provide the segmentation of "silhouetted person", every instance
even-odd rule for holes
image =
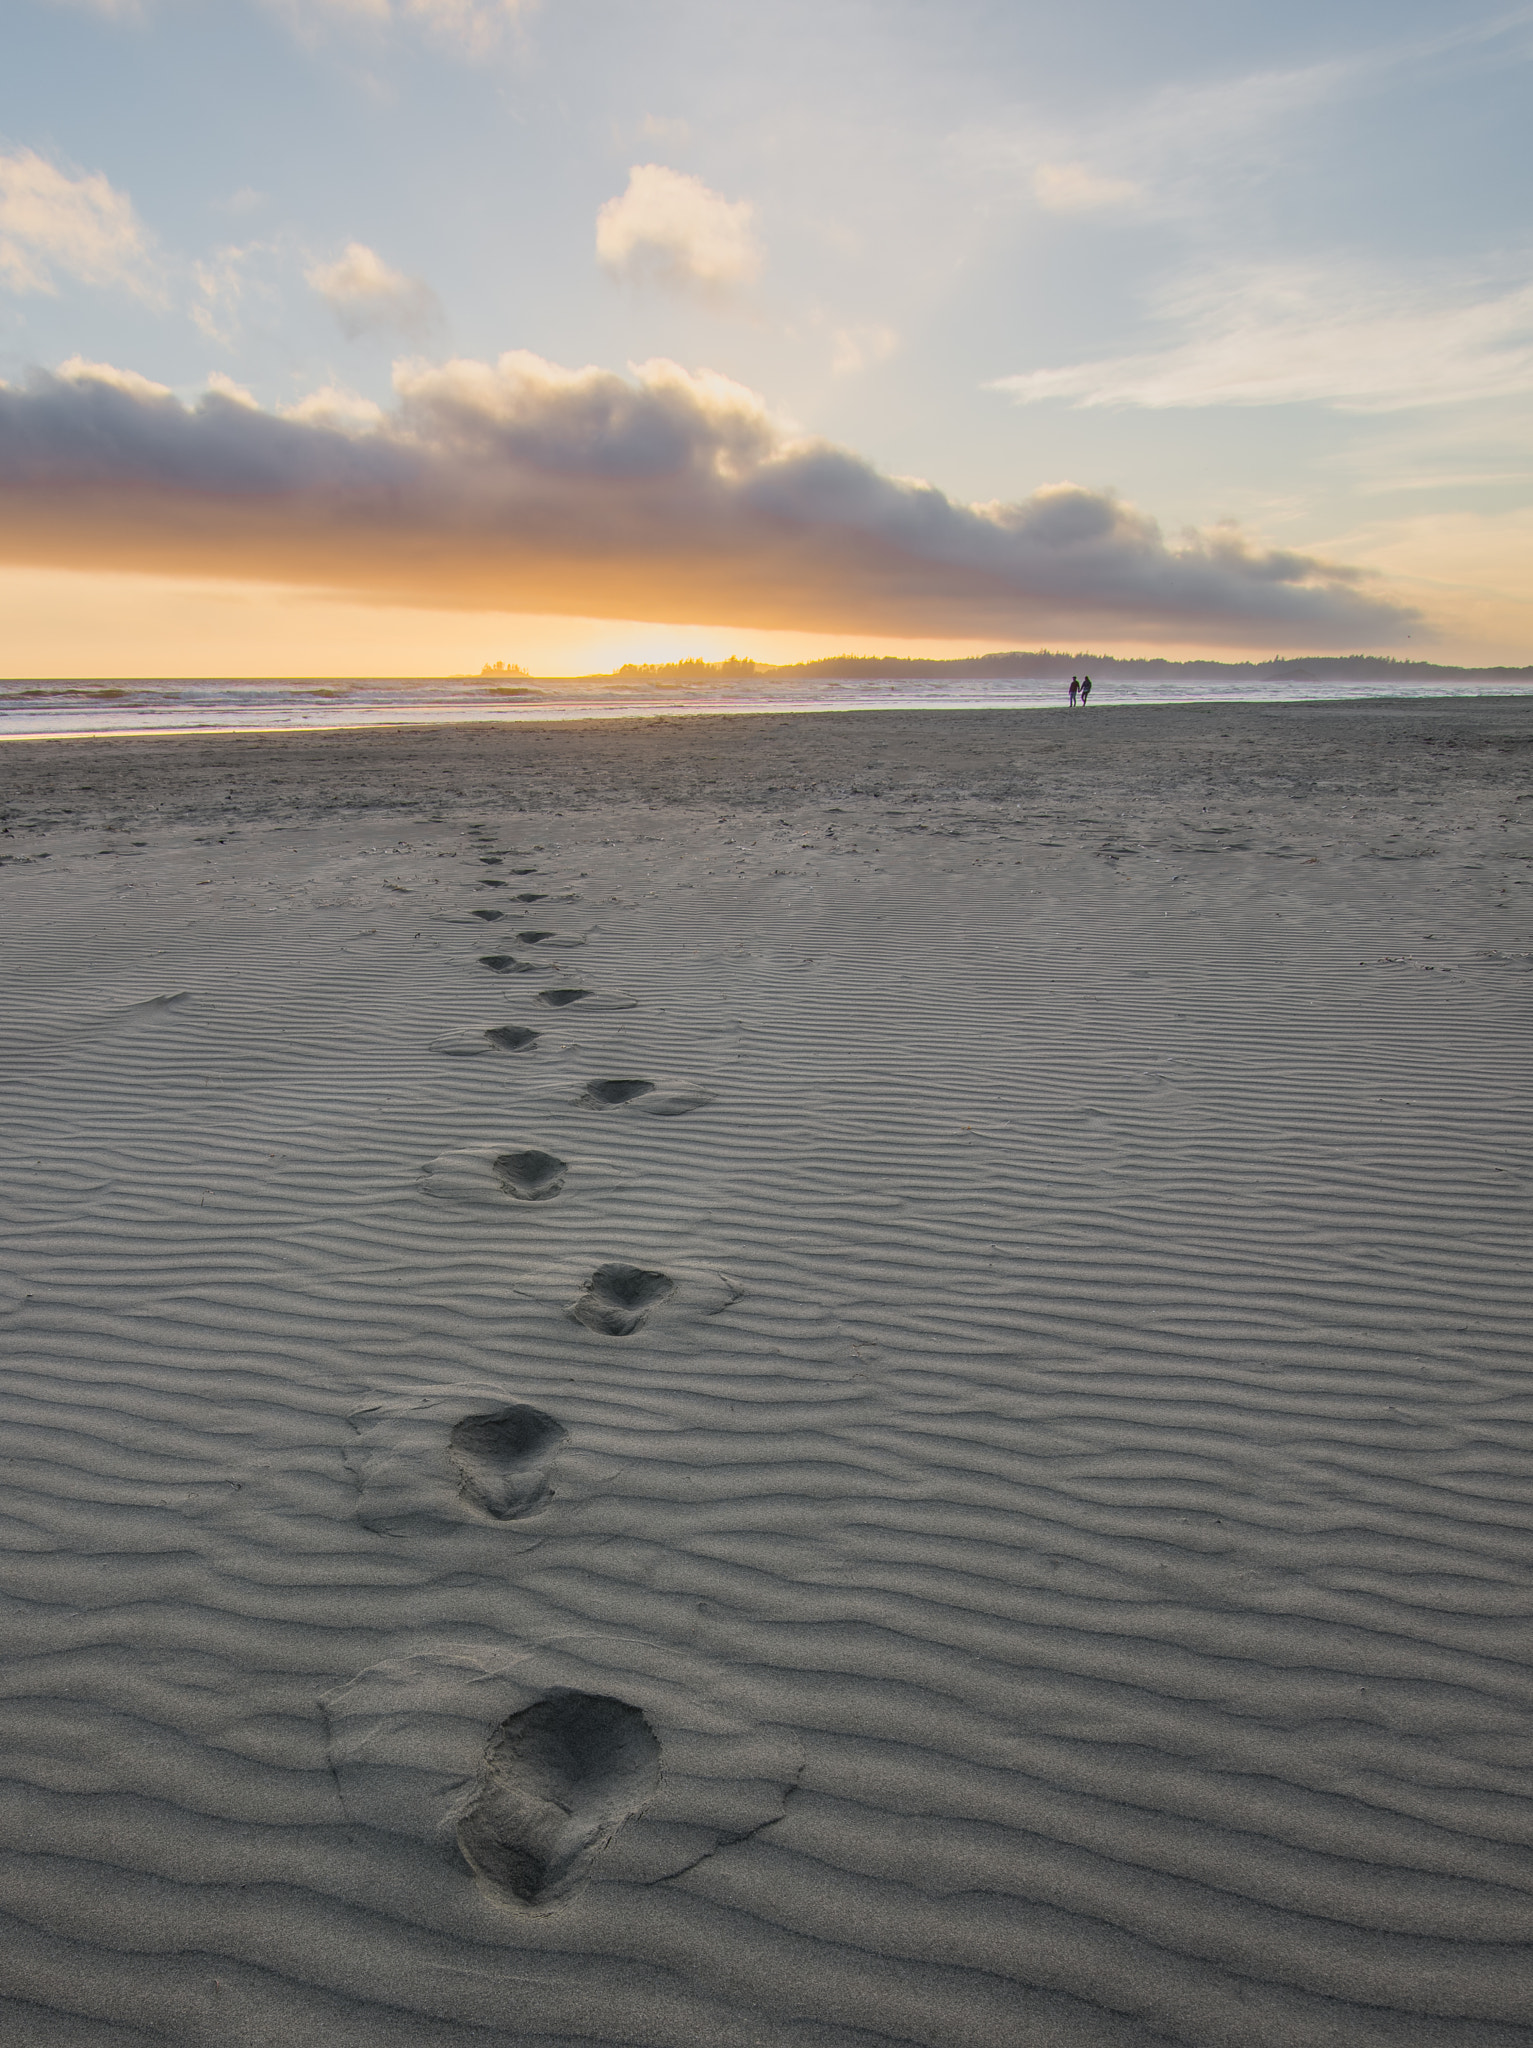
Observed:
[[[1077,678],[1072,677],[1069,689],[1069,703],[1071,709],[1076,708],[1080,685]]]
[[[1089,676],[1083,679],[1080,689],[1080,703],[1083,708],[1088,702],[1092,685]]]

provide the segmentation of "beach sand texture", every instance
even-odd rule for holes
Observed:
[[[0,752],[5,949],[0,1554],[0,2039],[17,2047],[456,2048],[655,2047],[1502,2048],[1533,2043],[1533,1278],[1530,1274],[1533,700],[1400,705],[861,715],[16,745]]]

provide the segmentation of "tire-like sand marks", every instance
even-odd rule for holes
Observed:
[[[588,1014],[494,982],[369,875],[431,887],[423,855],[370,855],[379,827],[317,826],[294,873],[341,908],[241,896],[256,834],[134,890],[66,849],[10,884],[14,1007],[6,1031],[3,1689],[0,1705],[0,2019],[16,2041],[387,2043],[1205,2043],[1526,2046],[1532,1880],[1529,1633],[1527,912],[1496,909],[1501,873],[1484,847],[1388,863],[1314,848],[1165,857],[1158,824],[1112,818],[1114,853],[953,801],[935,834],[861,824],[868,855],[798,852],[809,831],[762,833],[748,926],[714,817],[518,819],[514,838],[590,908],[592,976],[637,1006]],[[618,1165],[597,1217],[569,1196],[476,1209],[421,1199],[421,1162],[508,1133],[579,1172],[595,1141]],[[431,1403],[441,1409],[441,1514],[359,1520],[353,1415],[364,1402]],[[622,1336],[571,1319],[578,1287],[516,1290],[524,1271],[593,1275],[609,1262],[666,1275],[717,1268],[743,1290],[724,1312],[684,1314],[685,1288]],[[564,1430],[525,1515],[460,1494],[451,1429],[524,1407]],[[574,1697],[637,1713],[660,1750],[655,1789],[595,1717],[571,1843],[525,1786],[569,1787],[557,1731],[517,1716]],[[706,1114],[652,1120],[582,1106],[587,1080],[681,1071],[716,1095]],[[428,1046],[506,1023],[543,1034],[531,1054],[441,1060]],[[471,1876],[458,1840],[479,1814],[516,1880]]]

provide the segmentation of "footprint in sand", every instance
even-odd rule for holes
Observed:
[[[654,1092],[655,1084],[647,1080],[634,1078],[619,1078],[591,1082],[585,1090],[583,1099],[591,1106],[606,1107],[621,1105]]]
[[[482,1879],[525,1905],[548,1905],[568,1896],[586,1878],[594,1861],[621,1826],[654,1796],[660,1781],[660,1745],[641,1709],[609,1696],[560,1689],[503,1721],[487,1743],[472,1801],[458,1823],[457,1838],[464,1857]]]
[[[630,1107],[645,1115],[667,1117],[684,1115],[712,1104],[717,1099],[706,1090],[685,1084],[661,1085],[646,1079],[624,1077],[596,1080],[588,1084],[579,1099],[583,1106],[600,1109]]]
[[[613,1336],[628,1336],[642,1328],[652,1308],[675,1292],[676,1282],[663,1272],[610,1261],[595,1270],[579,1297],[565,1310],[570,1317],[594,1331]]]
[[[347,1418],[354,1437],[343,1452],[346,1470],[357,1491],[356,1516],[363,1527],[389,1538],[438,1532],[466,1522],[508,1524],[533,1514],[552,1497],[551,1470],[569,1434],[553,1417],[529,1405],[506,1402],[484,1388],[440,1389],[360,1408]]]
[[[542,989],[535,992],[535,1000],[549,1007],[561,1009],[581,1003],[590,1012],[624,1010],[636,1007],[634,998],[602,993],[585,987],[564,986]]]
[[[479,963],[491,971],[499,974],[516,973],[527,973],[536,971],[538,964],[531,960],[524,960],[510,954],[499,953],[479,957]]]
[[[475,917],[487,922],[498,921],[511,913],[497,908],[474,908],[470,914]]]
[[[548,1471],[568,1432],[554,1418],[531,1406],[519,1404],[461,1418],[450,1431],[447,1455],[459,1474],[462,1495],[497,1521],[510,1521],[526,1515],[549,1497]]]
[[[512,1052],[523,1052],[533,1050],[541,1035],[537,1030],[522,1026],[508,1025],[488,1028],[481,1036],[493,1047]]]
[[[553,1199],[563,1188],[569,1164],[553,1155],[535,1148],[503,1153],[494,1158],[491,1164],[496,1179],[504,1190],[518,1200],[537,1201]]]
[[[525,1026],[508,1025],[490,1028],[471,1036],[430,1041],[429,1051],[451,1057],[483,1057],[497,1052],[526,1053],[535,1049],[542,1035],[536,1030]]]

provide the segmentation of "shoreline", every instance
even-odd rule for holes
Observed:
[[[891,697],[889,683],[824,685],[852,699],[753,696],[736,701],[698,700],[688,692],[636,703],[632,696],[551,698],[537,703],[487,704],[473,699],[446,701],[435,708],[393,704],[331,717],[324,708],[334,693],[289,701],[289,714],[274,724],[241,724],[236,705],[219,716],[210,704],[178,714],[166,710],[163,723],[153,723],[157,707],[145,705],[132,723],[22,731],[0,729],[0,745],[60,739],[174,738],[234,735],[271,736],[289,732],[393,732],[473,725],[484,728],[656,718],[750,718],[886,712],[911,715],[950,712],[1039,712],[1066,708],[1055,683],[1023,683],[1014,688],[997,686],[989,696]],[[1341,695],[1189,695],[1099,696],[1093,710],[1201,709],[1359,703],[1383,705],[1518,702],[1533,696],[1526,687],[1506,684],[1479,690],[1381,692],[1364,683]]]

